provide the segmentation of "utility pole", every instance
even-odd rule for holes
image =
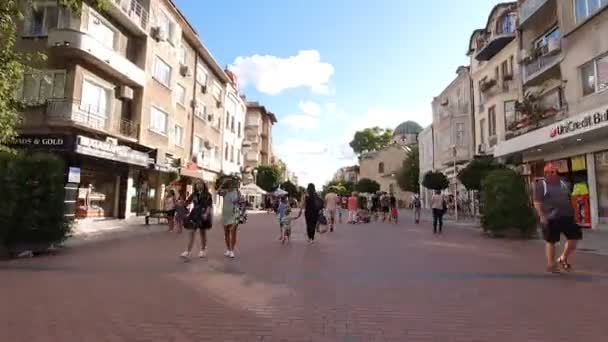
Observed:
[[[454,193],[454,201],[455,217],[455,221],[458,221],[458,191],[457,170],[457,146],[453,144],[452,148],[453,154],[453,171]]]

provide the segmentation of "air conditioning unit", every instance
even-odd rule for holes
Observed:
[[[106,142],[116,146],[117,144],[118,146],[118,140],[116,138],[112,138],[108,137],[107,139],[106,137]]]
[[[208,149],[208,150],[212,148],[212,145],[210,141],[209,140],[205,140],[203,144],[206,149]]]
[[[132,88],[128,86],[122,85],[124,86],[119,86],[118,89],[117,93],[119,98],[121,99],[125,99],[132,100],[134,96],[134,92]]]
[[[180,65],[180,74],[184,77],[190,77],[191,75],[190,69],[189,66],[185,65]]]
[[[522,61],[524,61],[530,58],[530,54],[528,50],[524,49],[522,49],[520,53],[520,57]]]
[[[151,33],[152,36],[155,40],[160,41],[166,41],[168,37],[167,38],[168,34],[160,27],[153,27]]]
[[[207,119],[209,122],[213,122],[214,118],[214,115],[213,114],[209,114],[207,117]]]

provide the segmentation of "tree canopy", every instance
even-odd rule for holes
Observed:
[[[446,176],[442,173],[438,171],[428,171],[423,177],[423,181],[422,183],[425,188],[433,190],[441,190],[445,189],[449,187],[449,181]]]
[[[497,162],[492,158],[480,158],[472,161],[463,169],[459,172],[457,176],[460,182],[469,190],[481,190],[483,179],[492,171],[505,168],[505,166]]]
[[[390,129],[383,129],[379,127],[375,127],[371,128],[367,128],[356,132],[352,140],[349,145],[358,156],[365,152],[376,151],[380,150],[390,144],[392,140],[393,131]]]
[[[354,191],[355,185],[354,183],[348,182],[337,181],[333,180],[324,185],[323,189],[323,193],[326,194],[330,192],[334,192],[342,196],[348,195]]]
[[[411,150],[407,155],[402,164],[401,169],[397,173],[396,179],[399,186],[403,191],[407,191],[415,193],[419,193],[420,189],[419,178],[419,151],[417,146],[413,146]]]
[[[301,193],[299,191],[298,187],[290,181],[289,180],[281,184],[281,188],[286,191],[288,192],[288,196],[291,198],[299,199],[301,197]]]
[[[355,190],[360,193],[374,193],[380,190],[380,184],[377,182],[373,180],[366,178],[362,178],[355,186]]]
[[[0,50],[0,150],[9,150],[8,146],[12,140],[16,135],[16,126],[20,123],[20,118],[18,110],[18,103],[15,97],[20,87],[24,73],[29,69],[29,64],[35,59],[43,59],[43,55],[37,54],[24,53],[16,51],[16,44],[18,36],[18,27],[21,27],[20,22],[30,13],[24,13],[23,8],[32,8],[33,5],[25,6],[21,6],[19,0],[2,0],[0,3],[0,46],[3,46]],[[59,4],[65,6],[75,12],[80,12],[84,0],[59,0]],[[108,0],[94,0],[90,2],[93,7],[99,10],[103,10],[108,3]]]
[[[279,185],[280,179],[280,171],[277,166],[273,165],[261,165],[256,168],[257,173],[256,178],[256,184],[265,191],[270,192],[274,190]]]

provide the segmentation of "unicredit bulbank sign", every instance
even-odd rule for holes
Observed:
[[[608,109],[604,112],[597,112],[593,114],[589,114],[585,115],[581,118],[571,119],[561,122],[555,125],[550,131],[550,137],[553,138],[570,133],[578,131],[582,129],[590,128],[593,126],[599,125],[608,121]]]

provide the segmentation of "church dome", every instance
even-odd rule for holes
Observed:
[[[394,131],[393,136],[394,137],[408,135],[416,135],[422,131],[423,130],[421,126],[417,123],[413,121],[406,121],[397,126]]]

